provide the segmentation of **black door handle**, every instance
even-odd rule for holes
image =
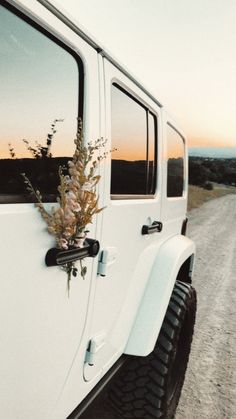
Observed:
[[[163,227],[163,224],[161,222],[155,221],[150,225],[143,225],[142,228],[142,235],[152,234],[156,232],[161,232]]]
[[[52,248],[48,251],[45,258],[45,262],[47,266],[57,266],[64,265],[67,263],[73,262],[77,260],[80,260],[86,257],[95,257],[98,253],[100,248],[99,241],[87,238],[86,237],[84,244],[82,248],[77,248],[73,247],[65,250],[64,249]]]

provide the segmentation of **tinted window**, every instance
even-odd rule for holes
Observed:
[[[112,85],[112,124],[111,128],[112,144],[112,149],[116,149],[112,154],[111,189],[111,194],[120,195],[145,195],[154,193],[155,187],[155,182],[154,178],[155,174],[155,165],[156,117],[149,115],[148,109],[116,85]]]
[[[168,124],[167,127],[167,197],[178,197],[183,195],[184,179],[184,143],[183,139],[177,131]]]
[[[156,168],[156,162],[155,164],[156,156],[156,128],[157,130],[156,123],[156,118],[153,114],[149,113],[148,116],[148,139],[149,137],[148,146],[148,160],[147,187],[147,192],[152,195],[155,191]]]
[[[21,173],[26,173],[35,187],[42,192],[45,200],[50,200],[57,191],[58,179],[58,165],[64,165],[73,152],[78,112],[78,91],[79,75],[77,62],[70,53],[26,22],[2,6],[0,6],[0,30],[1,34],[0,63],[1,94],[0,98],[1,114],[0,139],[0,198],[2,202],[26,202],[31,199],[26,192]]]

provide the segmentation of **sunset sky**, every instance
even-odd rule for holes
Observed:
[[[154,93],[179,123],[188,137],[190,146],[229,147],[236,147],[236,11],[236,0],[129,0],[66,0],[56,0],[55,4],[61,4],[65,7],[73,7],[72,13],[85,29],[103,45],[150,90]]]
[[[52,150],[53,156],[69,156],[73,154],[74,147],[73,140],[75,138],[78,109],[78,81],[79,75],[78,66],[74,58],[63,49],[4,8],[0,6],[0,36],[1,40],[0,49],[0,77],[1,83],[0,106],[1,121],[0,140],[0,158],[9,158],[9,142],[17,157],[31,157],[22,139],[29,140],[31,146],[35,148],[35,140],[45,146],[47,134],[50,130],[50,126],[55,119],[64,119],[63,123],[57,125],[56,144],[53,140]],[[72,140],[66,142],[66,151],[64,142],[67,138]]]

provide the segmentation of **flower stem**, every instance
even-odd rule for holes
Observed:
[[[68,299],[70,295],[70,285],[72,270],[73,266],[71,262],[69,263],[68,263],[66,267],[67,277],[67,285]]]

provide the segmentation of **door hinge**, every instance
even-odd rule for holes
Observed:
[[[106,335],[105,332],[101,332],[90,340],[88,346],[88,350],[87,348],[85,362],[89,364],[88,365],[92,366],[95,364],[96,354],[102,349],[105,344],[106,339]]]

